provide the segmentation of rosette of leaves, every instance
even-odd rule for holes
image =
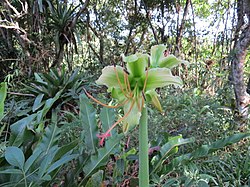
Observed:
[[[29,92],[30,93],[34,95],[36,97],[33,106],[32,110],[34,112],[44,105],[47,99],[54,98],[60,91],[61,93],[58,99],[58,101],[59,99],[61,104],[65,103],[73,99],[78,99],[78,94],[80,93],[82,85],[83,85],[83,75],[79,73],[78,69],[75,70],[71,73],[67,73],[64,68],[59,71],[56,69],[52,68],[49,73],[35,73],[35,80],[30,83],[32,84],[28,85],[25,85]],[[54,107],[55,107],[60,103],[55,103]]]

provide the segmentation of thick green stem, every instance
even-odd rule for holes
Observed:
[[[139,187],[148,187],[149,185],[149,169],[148,150],[148,120],[147,109],[145,106],[142,111],[142,115],[140,120],[139,129]]]

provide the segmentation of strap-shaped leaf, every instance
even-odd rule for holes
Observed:
[[[180,137],[182,136],[176,136],[178,137],[174,137],[168,141],[165,145],[162,146],[160,150],[161,156],[159,160],[155,165],[154,163],[153,169],[150,173],[150,175],[154,174],[155,172],[160,171],[160,169],[162,165],[163,162],[170,156],[172,152],[171,151],[175,148],[181,145],[194,142],[194,139],[192,138],[184,139]],[[178,151],[179,150],[174,150],[173,154],[174,153]]]
[[[30,125],[35,118],[36,116],[36,114],[33,114],[28,116],[24,118],[23,118],[20,120],[11,125],[10,129],[12,130],[10,131],[16,135],[24,131],[25,128]]]
[[[47,154],[51,148],[52,147],[57,144],[59,138],[60,130],[57,126],[56,123],[53,123],[49,125],[45,130],[45,134],[44,134],[42,139],[40,143],[39,143],[34,151],[36,151],[37,148],[39,151],[39,149],[43,151],[43,154]]]
[[[244,138],[248,138],[250,137],[250,133],[239,133],[216,141],[211,144],[207,145],[203,145],[192,153],[191,152],[191,157],[193,158],[197,158],[206,156],[211,153],[228,145],[233,144],[238,142]]]
[[[0,119],[2,118],[4,111],[4,103],[7,93],[7,83],[5,82],[1,83],[0,84]]]
[[[43,177],[46,172],[48,168],[51,164],[53,162],[54,158],[57,153],[59,149],[58,144],[57,146],[60,133],[60,129],[58,128],[56,124],[57,120],[57,114],[58,113],[54,112],[52,114],[52,122],[45,130],[45,132],[42,138],[41,143],[40,141],[34,151],[35,152],[42,150],[42,153],[40,157],[41,159],[40,167],[38,172],[38,176],[41,177]]]
[[[47,173],[47,174],[51,174],[50,173],[64,164],[72,160],[77,158],[79,156],[78,154],[74,154],[72,155],[66,155],[62,157],[62,158],[55,162],[48,168]]]
[[[217,150],[229,145],[236,143],[245,138],[250,138],[250,133],[238,133],[222,139],[220,140],[218,140],[208,145],[203,145],[201,146],[197,149],[192,152],[175,158],[171,163],[168,170],[171,171],[176,167],[182,163],[188,161],[200,158],[205,157],[212,153],[213,152],[217,151]]]
[[[48,85],[47,84],[41,77],[38,73],[34,73],[35,78],[37,82],[43,83],[44,85]]]
[[[43,105],[42,99],[43,99],[44,94],[39,94],[36,98],[33,105],[32,110],[34,112],[38,109]]]
[[[103,172],[104,174],[103,170],[99,170],[98,172],[94,173],[88,181],[86,185],[84,186],[87,187],[93,187],[102,186],[101,184],[103,180]]]
[[[22,174],[22,170],[18,169],[5,169],[7,170],[0,171],[0,174],[17,174],[21,175]]]
[[[116,152],[116,148],[120,141],[122,137],[122,136],[120,133],[119,135],[109,138],[106,142],[105,147],[98,149],[98,153],[95,155],[91,156],[90,160],[87,163],[83,168],[83,169],[85,176],[82,182],[83,183],[85,183],[88,178],[97,170],[102,166],[106,165],[110,155],[115,153]]]
[[[97,137],[98,131],[96,119],[96,111],[92,105],[90,103],[87,97],[83,94],[81,95],[80,96],[80,117],[81,123],[84,133],[84,142],[87,148],[87,151],[91,153],[95,153],[96,152],[96,148],[98,144],[98,139]]]
[[[102,128],[103,132],[105,132],[109,130],[114,123],[115,121],[115,113],[114,109],[105,107],[101,109],[100,115],[100,119],[102,123]],[[114,128],[111,132],[111,136],[115,135],[116,133],[115,129]]]
[[[42,119],[47,113],[51,108],[56,101],[58,100],[61,95],[63,90],[61,90],[55,95],[56,96],[47,100],[46,101],[43,108],[41,109],[43,110],[38,111],[37,114],[37,123],[41,123],[40,122]]]
[[[78,147],[79,142],[80,141],[76,140],[72,142],[70,142],[70,143],[63,146],[59,148],[59,149],[56,154],[54,158],[55,161],[63,157],[63,155],[67,154],[68,152],[72,152],[72,150],[73,150],[77,147]]]
[[[29,157],[25,163],[24,168],[25,173],[30,169],[32,165],[35,161],[40,155],[42,152],[42,150],[37,150],[36,152],[32,152],[34,153]]]

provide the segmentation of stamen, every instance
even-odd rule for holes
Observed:
[[[118,73],[116,69],[116,66],[114,66],[114,72],[115,70],[117,80],[121,90],[125,97],[129,98],[126,93],[125,93],[121,83],[119,77]],[[124,81],[125,81],[125,80],[124,79]]]
[[[133,101],[127,113],[121,118],[110,127],[110,129],[100,136],[101,138],[100,145],[103,145],[105,137],[107,137],[110,133],[112,129],[113,131],[113,128],[126,118],[127,118],[131,111],[132,111],[135,101]]]
[[[100,101],[96,99],[91,95],[87,92],[85,88],[83,88],[84,91],[87,96],[94,101],[99,104],[105,107],[110,108],[117,108],[123,106],[125,103],[126,105],[127,100],[123,103],[113,106],[111,105],[112,106],[103,103]]]
[[[148,67],[150,67],[150,57],[148,57]]]
[[[144,92],[142,90],[142,95],[144,100],[146,101],[146,97]]]
[[[128,74],[126,74],[127,84],[129,94],[130,92],[130,97],[133,97],[133,92],[131,90],[130,82],[129,81]]]
[[[138,110],[141,111],[140,103],[138,101],[140,100],[138,99],[136,103],[137,105]]]
[[[105,138],[109,137],[112,135],[109,133],[107,134],[97,134],[96,136],[99,138],[101,138],[101,142],[100,140],[99,144],[102,148],[103,147]]]
[[[124,70],[123,76],[124,74],[124,81],[127,94],[129,92],[128,89],[128,82],[127,84],[128,81],[126,72]]]
[[[141,112],[144,105],[145,100],[146,102],[146,97],[143,91],[142,92],[142,99]]]
[[[123,70],[128,76],[130,74],[127,69],[123,68]]]
[[[144,101],[145,101],[143,97],[142,99],[142,103],[140,111],[141,113],[144,105]]]
[[[145,92],[147,82],[148,78],[149,65],[146,69],[146,74],[144,84],[142,93],[143,92]]]

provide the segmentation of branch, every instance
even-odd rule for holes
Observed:
[[[73,29],[76,25],[78,19],[82,13],[86,10],[89,3],[89,0],[86,0],[84,4],[78,12],[71,23],[70,28]]]
[[[152,24],[149,16],[149,12],[146,5],[144,1],[142,1],[144,5],[146,13],[146,17],[148,21],[154,36],[154,38],[157,44],[159,44],[159,42],[156,34],[154,28]]]
[[[8,0],[5,0],[5,1],[10,8],[14,11],[17,16],[20,15],[22,14],[18,12],[16,8],[11,5]]]
[[[26,33],[26,31],[18,26],[19,25],[14,24],[16,25],[0,25],[0,28],[10,29],[14,29],[19,30],[24,33]]]
[[[18,93],[14,92],[7,92],[7,94],[15,95],[24,96],[35,97],[35,95],[31,94]]]
[[[28,6],[27,2],[25,2],[25,6],[20,0],[18,0],[22,7],[23,14],[21,11],[21,13],[17,11],[17,9],[13,6],[11,4],[8,0],[4,0],[8,6],[10,8],[14,11],[16,19],[17,18],[19,18],[26,14],[27,14]]]

